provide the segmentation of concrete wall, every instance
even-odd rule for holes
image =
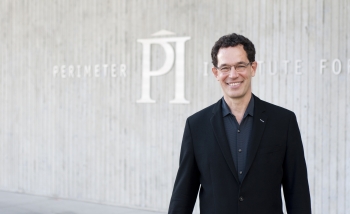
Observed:
[[[350,213],[350,172],[350,131],[350,98],[350,5],[348,0],[280,1],[267,0],[257,1],[225,1],[173,0],[169,1],[153,0],[142,1],[132,0],[108,1],[78,0],[74,1],[2,0],[0,7],[0,189],[10,191],[157,210],[167,210],[178,165],[179,153],[185,118],[221,98],[221,89],[210,73],[210,49],[219,36],[233,32],[245,35],[255,43],[260,69],[253,82],[253,92],[261,98],[294,111],[298,119],[306,153],[313,208],[313,213]],[[157,103],[138,102],[149,85],[149,96]],[[147,86],[147,71],[157,71],[167,74],[151,77]],[[173,35],[151,35],[161,30],[171,31]],[[179,37],[189,37],[186,42],[179,42]],[[177,97],[180,104],[168,102]],[[169,68],[160,69],[168,61]],[[173,39],[170,43],[160,38]]]

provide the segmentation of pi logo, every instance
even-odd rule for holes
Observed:
[[[169,102],[175,104],[187,104],[190,102],[184,98],[185,90],[185,42],[191,39],[188,37],[168,37],[166,38],[139,39],[136,41],[142,43],[143,47],[142,70],[142,91],[141,98],[135,102],[140,103],[155,103],[156,101],[151,98],[151,77],[159,76],[163,75],[167,73],[172,69],[175,63],[175,98]],[[165,53],[165,61],[163,65],[160,69],[151,72],[151,45],[156,45],[160,45],[164,49]],[[152,35],[153,36],[174,35],[174,33],[162,30]],[[169,43],[175,43],[174,49]]]

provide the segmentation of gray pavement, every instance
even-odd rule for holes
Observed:
[[[133,209],[122,207],[90,203],[70,200],[60,199],[54,199],[49,197],[35,196],[31,195],[8,192],[4,191],[0,191],[0,214],[163,214],[165,213]]]

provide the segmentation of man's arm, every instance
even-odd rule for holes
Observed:
[[[286,153],[283,166],[283,181],[282,181],[285,200],[288,214],[311,214],[311,205],[309,188],[307,175],[307,171],[303,148],[301,137],[296,118],[294,112],[289,121],[288,139]]]
[[[181,147],[180,162],[178,172],[176,178],[172,195],[169,208],[169,214],[192,214],[194,205],[197,197],[198,189],[200,184],[199,177],[200,175],[195,158],[193,144],[192,140],[190,127],[188,119],[187,119]]]

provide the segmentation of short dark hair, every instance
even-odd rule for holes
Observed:
[[[217,57],[218,51],[219,53],[220,48],[233,47],[237,46],[238,45],[243,45],[244,50],[246,51],[249,62],[254,62],[255,60],[255,48],[253,43],[247,38],[241,35],[234,33],[231,34],[223,36],[217,41],[215,43],[213,47],[211,52],[212,62],[215,67],[217,67],[218,62]]]

